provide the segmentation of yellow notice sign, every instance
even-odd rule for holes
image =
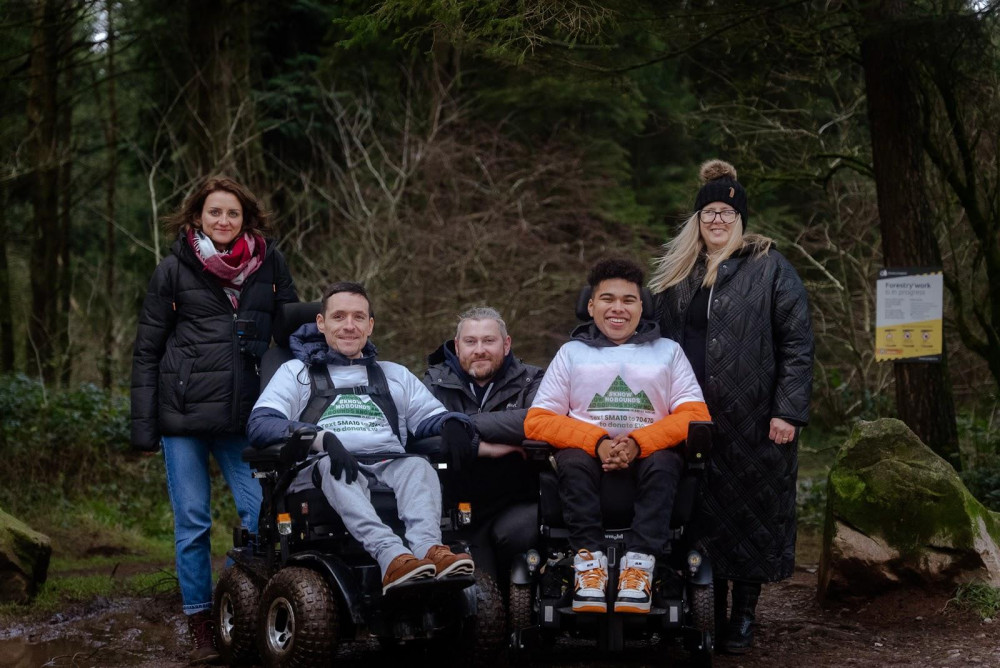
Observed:
[[[877,307],[875,353],[876,361],[897,361],[940,362],[942,351],[943,276],[939,269],[886,269],[880,270],[877,282]]]

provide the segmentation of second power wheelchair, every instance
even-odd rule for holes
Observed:
[[[676,446],[686,462],[678,484],[670,521],[669,555],[658,561],[654,574],[652,605],[648,614],[615,613],[610,606],[607,613],[577,613],[571,608],[574,591],[573,553],[569,546],[569,532],[564,523],[552,449],[546,442],[525,442],[525,451],[545,469],[540,473],[539,547],[520,556],[512,565],[508,617],[513,655],[550,646],[559,636],[568,634],[580,638],[595,638],[599,650],[611,652],[623,650],[626,639],[647,639],[656,634],[662,640],[680,638],[698,667],[712,666],[715,632],[713,579],[711,566],[688,528],[711,451],[713,423],[691,422],[686,441]],[[633,512],[635,491],[630,476],[623,473],[602,476],[601,501],[609,570],[608,592],[616,591],[620,556],[624,556]],[[591,294],[590,287],[582,289],[575,307],[578,320],[590,320],[587,307]],[[652,317],[652,299],[647,289],[641,289],[644,318]]]

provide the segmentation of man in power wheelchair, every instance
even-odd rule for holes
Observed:
[[[560,349],[547,371],[525,422],[526,435],[555,447],[551,459],[556,470],[557,492],[549,475],[541,495],[542,554],[527,554],[520,572],[512,573],[510,613],[516,647],[533,631],[596,626],[601,647],[620,649],[624,625],[652,631],[680,620],[682,606],[662,607],[665,594],[675,594],[676,583],[671,583],[671,512],[685,462],[679,445],[692,434],[688,454],[700,463],[705,455],[705,425],[709,415],[690,365],[677,343],[661,338],[642,290],[643,270],[628,260],[604,260],[593,267],[578,306],[578,316],[589,321],[575,330],[571,341]],[[691,553],[683,569],[710,583],[712,577],[697,553]],[[711,610],[711,591],[704,600],[707,612]],[[701,644],[711,645],[710,634],[699,638]]]
[[[238,535],[230,555],[235,563],[221,578],[215,596],[217,646],[231,664],[254,661],[257,649],[266,666],[327,665],[332,659],[337,639],[374,635],[390,644],[414,638],[451,638],[448,648],[486,658],[496,655],[502,643],[502,609],[496,587],[488,577],[475,572],[471,557],[462,550],[452,551],[442,540],[442,505],[439,480],[427,458],[412,452],[416,446],[438,458],[443,453],[453,460],[475,453],[474,433],[465,414],[448,413],[415,377],[400,365],[376,361],[374,347],[367,341],[374,324],[369,299],[361,285],[341,282],[328,288],[315,316],[316,324],[301,327],[289,338],[293,358],[276,369],[266,357],[261,380],[269,379],[247,425],[251,443],[261,449],[245,452],[264,488],[258,535]],[[432,442],[421,437],[441,435]]]

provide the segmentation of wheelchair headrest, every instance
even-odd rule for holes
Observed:
[[[587,285],[581,289],[576,305],[576,316],[579,320],[584,321],[592,320],[588,312],[588,304],[591,298],[592,292],[591,286]],[[640,297],[642,304],[642,313],[640,317],[645,320],[651,320],[655,319],[655,315],[651,293],[647,287],[641,287],[640,292]]]
[[[316,316],[320,312],[321,302],[300,302],[283,304],[274,326],[273,337],[277,345],[284,348],[288,348],[290,335],[301,326],[306,323],[315,322]]]

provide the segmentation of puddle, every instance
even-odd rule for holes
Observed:
[[[56,613],[47,620],[10,624],[0,630],[0,668],[88,668],[131,667],[158,668],[182,665],[176,660],[185,658],[177,642],[187,640],[183,617],[178,610],[179,604],[171,598],[129,598],[117,601],[101,600],[82,608],[73,608]]]
[[[30,643],[15,638],[15,640],[0,640],[0,665],[9,668],[29,668],[69,666],[92,667],[107,665],[109,657],[99,648],[95,648],[82,641],[58,639],[46,642]]]

